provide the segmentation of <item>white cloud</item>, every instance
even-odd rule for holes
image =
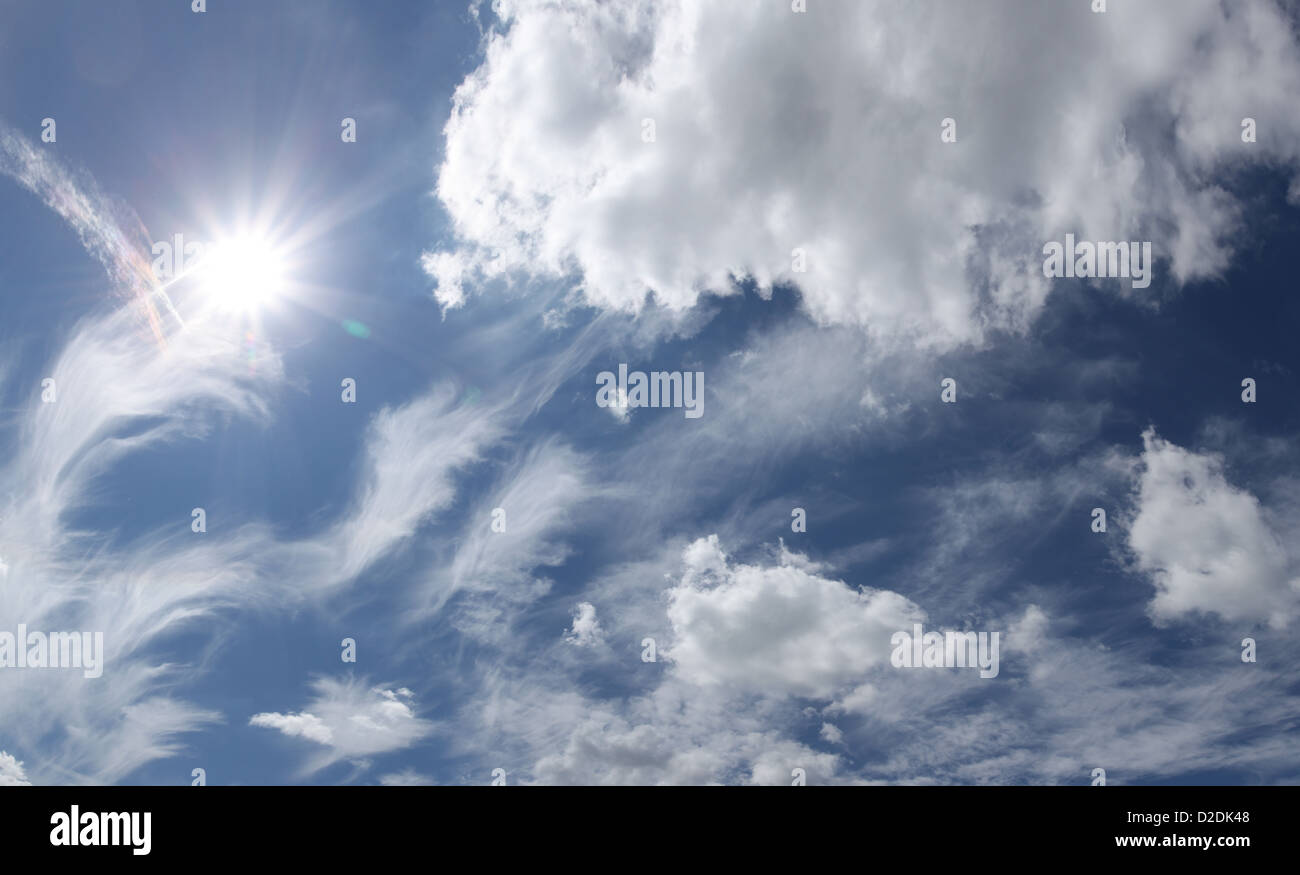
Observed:
[[[86,251],[102,264],[112,281],[114,292],[134,297],[141,309],[141,316],[155,322],[154,330],[159,332],[158,319],[175,317],[175,310],[151,273],[148,259],[144,257],[153,243],[141,233],[144,226],[133,212],[102,194],[93,180],[84,175],[79,176],[61,165],[51,154],[50,150],[38,147],[0,120],[0,174],[8,175],[39,198],[44,205],[55,212],[74,230]]]
[[[561,565],[571,553],[563,538],[578,523],[586,503],[611,491],[609,487],[589,483],[587,458],[557,440],[543,440],[518,456],[468,514],[450,556],[440,556],[430,570],[426,584],[415,594],[419,602],[411,617],[439,611],[459,594],[453,621],[460,630],[480,639],[506,635],[507,616],[547,592],[551,582],[541,574],[542,570]],[[493,510],[504,510],[504,532],[492,527]]]
[[[1009,651],[1016,651],[1031,654],[1043,647],[1047,639],[1047,634],[1050,623],[1047,614],[1037,605],[1032,604],[1027,606],[1020,618],[1007,630],[1005,648]]]
[[[1300,578],[1282,537],[1274,530],[1256,496],[1227,482],[1222,457],[1195,453],[1170,443],[1150,429],[1143,434],[1142,468],[1137,486],[1137,511],[1128,533],[1128,545],[1135,556],[1138,569],[1150,576],[1158,592],[1149,607],[1155,621],[1165,622],[1197,612],[1214,613],[1231,622],[1258,621],[1282,629],[1294,618],[1300,601]],[[1293,531],[1286,541],[1295,541]]]
[[[613,4],[584,0],[501,0],[492,6],[504,22],[488,32],[483,62],[456,93],[437,190],[455,224],[456,247],[425,256],[443,305],[458,305],[474,282],[501,275],[579,276],[588,301],[625,312],[640,309],[648,289],[670,307],[689,307],[705,289],[726,294],[733,274],[749,274],[762,286],[795,279],[817,320],[866,326],[880,337],[906,335],[941,344],[981,339],[990,327],[1021,329],[1036,315],[1049,289],[1041,270],[1043,244],[1069,231],[1090,239],[1150,239],[1179,281],[1223,270],[1240,206],[1210,180],[1218,167],[1252,161],[1294,162],[1300,149],[1300,123],[1290,99],[1300,85],[1300,65],[1292,27],[1274,4],[1186,0],[1122,4],[1100,16],[1081,4],[1007,2],[964,4],[821,2],[796,16],[785,2],[650,0]],[[1259,143],[1240,143],[1240,119],[1250,114],[1260,125]],[[958,143],[940,143],[940,120],[957,120]],[[791,252],[807,249],[807,273],[792,273]],[[642,142],[642,119],[655,120],[656,141]]]
[[[862,684],[841,697],[833,706],[833,710],[843,710],[851,713],[855,712],[864,714],[872,712],[873,707],[877,702],[878,693],[876,687],[870,684]]]
[[[681,678],[703,685],[728,685],[767,694],[831,698],[842,686],[889,660],[891,635],[924,619],[924,612],[903,596],[886,590],[854,590],[841,582],[812,574],[795,564],[766,567],[729,563],[715,536],[695,541],[683,554],[686,570],[677,586],[669,591],[668,615],[675,637],[667,653]]]
[[[256,527],[232,529],[221,544],[192,539],[182,546],[172,533],[156,533],[108,549],[97,533],[69,523],[75,511],[110,505],[117,498],[104,475],[128,455],[204,434],[217,419],[237,417],[264,423],[269,414],[267,397],[283,380],[278,357],[265,355],[252,374],[238,340],[204,324],[156,323],[158,335],[142,330],[160,296],[144,295],[148,268],[137,239],[123,232],[113,217],[118,214],[87,180],[77,180],[12,132],[0,128],[0,171],[13,173],[74,227],[87,250],[106,266],[119,294],[135,293],[134,302],[88,313],[41,372],[53,378],[56,401],[40,404],[38,385],[13,386],[14,373],[4,370],[5,389],[33,402],[17,409],[0,469],[0,550],[4,555],[5,598],[0,599],[0,627],[11,629],[21,622],[34,629],[77,629],[104,633],[104,676],[91,680],[72,672],[29,677],[12,671],[0,675],[1,733],[28,749],[39,751],[40,781],[50,777],[64,783],[115,781],[152,759],[177,752],[176,736],[213,722],[219,715],[157,694],[161,687],[174,685],[190,667],[143,657],[141,653],[182,623],[229,605],[236,593],[253,589],[248,554],[268,542]]]
[[[723,783],[790,784],[792,768],[804,768],[810,783],[828,782],[835,776],[840,759],[786,737],[767,712],[735,707],[735,703],[687,692],[670,680],[654,693],[631,701],[623,714],[615,713],[603,704],[533,687],[518,690],[507,716],[513,727],[531,726],[529,753],[537,758],[531,770],[531,782],[549,785],[698,785]]]
[[[902,672],[888,666],[888,648],[863,672],[854,631],[867,639],[883,631],[848,586],[805,571],[802,563],[748,567],[727,557],[715,539],[705,537],[684,548],[686,572],[669,594],[688,588],[706,596],[684,625],[672,624],[688,638],[704,639],[693,661],[638,665],[635,694],[595,700],[579,692],[561,664],[530,652],[518,672],[496,665],[476,678],[474,699],[456,716],[460,753],[483,763],[517,763],[520,782],[549,784],[629,784],[790,783],[792,769],[805,768],[809,783],[1087,783],[1092,767],[1104,766],[1116,784],[1216,768],[1289,769],[1294,757],[1287,739],[1277,734],[1250,745],[1222,744],[1243,725],[1286,725],[1296,717],[1294,698],[1284,694],[1291,677],[1284,669],[1233,670],[1235,650],[1195,649],[1176,671],[1146,658],[1158,641],[1129,642],[1123,649],[1107,646],[1107,627],[1090,630],[1031,602],[986,623],[1005,632],[1004,671],[995,682],[956,671]],[[603,605],[659,576],[647,565],[629,569],[620,587],[602,590]],[[637,607],[634,625],[617,627],[630,640],[651,626],[648,604]],[[817,694],[839,690],[827,706],[817,710],[790,695]],[[785,611],[769,610],[783,593],[813,606],[784,604]],[[698,683],[700,670],[727,677],[727,684]],[[794,664],[784,673],[774,663],[783,658]],[[854,765],[837,754],[841,748],[853,752]],[[818,738],[806,744],[796,740],[811,731]],[[575,673],[590,666],[569,664]]]
[[[252,715],[250,725],[276,729],[288,736],[304,738],[329,749],[310,758],[304,772],[310,774],[343,759],[353,760],[407,748],[433,731],[434,724],[417,716],[413,708],[414,696],[410,689],[400,688],[395,690],[380,686],[370,687],[356,679],[317,678],[311,685],[316,695],[303,711],[296,713],[265,712]]]
[[[23,763],[5,751],[0,751],[0,786],[30,786],[23,768]]]
[[[400,772],[387,774],[380,777],[379,781],[382,786],[431,786],[435,784],[434,780],[409,768]]]
[[[451,504],[455,494],[453,478],[458,471],[479,459],[483,447],[499,439],[503,430],[494,410],[458,403],[458,389],[450,384],[441,384],[401,407],[383,409],[371,423],[367,437],[366,462],[354,509],[322,542],[326,544],[342,543],[344,551],[338,559],[340,580],[350,579],[383,554],[414,533],[420,522]]]
[[[105,289],[131,300],[87,313],[41,373],[54,378],[57,402],[37,403],[38,385],[12,386],[13,369],[0,369],[6,392],[33,401],[17,410],[0,467],[0,577],[6,589],[0,604],[0,626],[103,631],[107,671],[91,682],[74,673],[0,673],[0,735],[39,753],[40,770],[62,782],[113,782],[156,758],[175,755],[179,736],[220,720],[220,715],[159,694],[202,671],[202,666],[170,662],[157,649],[166,635],[233,608],[278,609],[354,579],[368,564],[403,543],[423,519],[452,502],[454,474],[500,434],[493,409],[456,407],[454,388],[439,386],[405,406],[379,412],[367,437],[366,462],[352,509],[337,523],[299,542],[278,541],[267,526],[226,517],[203,538],[190,537],[187,522],[123,542],[106,542],[107,533],[69,524],[74,513],[138,495],[139,473],[123,481],[109,476],[128,457],[208,434],[214,424],[236,418],[263,425],[273,417],[272,394],[285,384],[281,360],[263,348],[252,370],[238,333],[209,319],[154,318],[174,311],[149,274],[149,241],[126,231],[130,211],[100,194],[93,181],[67,172],[43,151],[0,124],[0,173],[10,174],[68,222],[110,275]],[[218,641],[220,624],[203,627]]]
[[[257,714],[250,718],[250,725],[278,730],[291,737],[301,737],[325,745],[330,744],[333,738],[331,730],[320,718],[310,713],[292,714],[283,714],[271,712]]]
[[[278,542],[263,525],[226,525],[219,538],[185,539],[160,531],[106,550],[97,532],[68,526],[72,512],[114,501],[107,475],[124,459],[175,441],[205,436],[215,421],[237,417],[263,424],[272,416],[271,393],[284,384],[280,359],[265,349],[251,370],[237,333],[199,317],[183,323],[149,272],[149,243],[129,208],[103,194],[92,179],[65,169],[46,151],[0,123],[0,168],[65,220],[109,274],[105,289],[130,302],[87,314],[45,370],[57,386],[58,402],[21,407],[0,474],[0,536],[6,592],[0,610],[0,624],[104,630],[107,672],[92,683],[72,673],[32,677],[8,671],[0,678],[0,697],[20,720],[0,720],[5,735],[41,751],[41,768],[65,782],[118,780],[152,759],[176,754],[178,736],[217,721],[220,715],[156,693],[196,673],[195,666],[171,664],[150,651],[168,632],[236,605],[248,608],[282,606],[326,585],[344,583],[409,536],[423,518],[452,501],[451,475],[497,435],[493,410],[453,408],[454,391],[444,385],[400,408],[380,412],[368,437],[366,467],[353,511],[336,525],[302,542]],[[324,737],[304,716],[297,728],[307,737]],[[65,729],[58,741],[48,742],[50,725]],[[29,397],[33,387],[5,387]]]
[[[588,602],[581,602],[576,607],[571,627],[565,638],[567,642],[580,647],[589,647],[601,644],[604,640],[604,633],[600,626],[594,605]]]

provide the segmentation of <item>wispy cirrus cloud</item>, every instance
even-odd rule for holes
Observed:
[[[0,467],[0,627],[103,632],[106,670],[95,680],[70,672],[0,671],[0,695],[6,703],[0,734],[38,766],[42,778],[62,783],[117,782],[152,760],[177,754],[183,736],[221,721],[221,714],[179,698],[173,691],[205,671],[202,663],[177,663],[165,650],[170,635],[203,629],[211,641],[225,636],[221,620],[241,610],[274,611],[344,586],[378,558],[403,544],[421,520],[453,500],[453,476],[501,433],[489,408],[457,409],[454,390],[444,385],[377,415],[365,442],[368,461],[355,487],[355,499],[336,522],[298,540],[286,540],[257,518],[230,519],[199,537],[190,532],[188,517],[171,530],[138,532],[127,541],[89,524],[84,512],[110,506],[148,483],[113,478],[124,463],[184,442],[202,439],[233,419],[264,427],[275,417],[277,393],[286,387],[281,358],[265,348],[251,369],[238,334],[206,320],[160,322],[148,307],[166,298],[153,285],[143,243],[120,223],[127,211],[6,127],[0,129],[0,169],[35,194],[74,228],[84,246],[108,271],[107,289],[127,293],[125,302],[112,295],[82,318],[43,368],[52,384],[19,386],[15,368],[0,369],[5,395],[25,400],[10,416],[5,461]],[[142,306],[158,340],[140,331]]]

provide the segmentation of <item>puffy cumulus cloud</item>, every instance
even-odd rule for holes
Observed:
[[[1143,434],[1144,447],[1138,479],[1136,515],[1129,530],[1128,543],[1139,569],[1151,578],[1158,592],[1148,607],[1156,623],[1170,621],[1195,612],[1214,613],[1229,621],[1265,621],[1275,628],[1285,627],[1295,615],[1300,596],[1300,578],[1279,534],[1256,496],[1227,482],[1221,456],[1195,453],[1170,443],[1150,429]]]
[[[1300,153],[1300,123],[1290,99],[1300,85],[1300,55],[1288,16],[1276,3],[1190,0],[1116,4],[1102,15],[1087,6],[1015,0],[974,4],[823,1],[796,15],[785,0],[635,0],[614,4],[585,0],[497,0],[481,64],[456,91],[437,191],[454,223],[454,245],[424,256],[444,306],[461,304],[470,285],[497,277],[578,277],[587,301],[615,310],[637,311],[650,293],[672,309],[691,306],[703,290],[727,293],[734,275],[748,275],[762,287],[793,279],[817,320],[867,326],[881,338],[903,336],[938,344],[980,340],[990,328],[1023,329],[1038,311],[1050,287],[1042,275],[1042,245],[1070,231],[1092,240],[1150,240],[1178,282],[1222,271],[1240,218],[1238,202],[1210,179],[1249,160],[1292,166]],[[1241,143],[1241,119],[1256,118],[1259,142]],[[957,143],[940,142],[941,119],[956,121]],[[794,273],[792,252],[806,251],[806,272]],[[654,142],[643,141],[646,119],[654,121]]]
[[[0,786],[30,786],[23,767],[23,763],[5,751],[0,751]]]
[[[310,760],[304,770],[309,774],[340,760],[355,760],[408,747],[431,732],[434,724],[417,716],[413,708],[414,694],[407,688],[391,689],[380,686],[370,687],[360,680],[319,678],[311,684],[316,696],[303,711],[298,713],[263,712],[253,715],[248,723],[253,726],[276,729],[288,736],[304,738],[329,749]]]
[[[576,606],[572,623],[565,639],[568,643],[581,647],[589,647],[604,643],[604,633],[600,625],[594,605],[588,602],[582,602]]]
[[[311,713],[289,714],[267,712],[254,715],[249,721],[252,726],[276,729],[291,737],[301,737],[322,744],[329,744],[333,738],[332,731],[320,718]]]
[[[736,680],[732,685],[701,685],[689,673],[701,663],[647,665],[635,692],[599,696],[575,674],[557,674],[556,665],[531,653],[516,672],[495,662],[455,718],[457,752],[483,763],[517,763],[510,782],[552,784],[791,784],[794,769],[805,769],[807,783],[1085,783],[1096,764],[1104,764],[1113,782],[1143,783],[1196,770],[1243,768],[1258,773],[1291,774],[1295,746],[1284,731],[1264,733],[1250,745],[1224,745],[1245,726],[1291,726],[1298,706],[1286,692],[1293,679],[1284,669],[1241,672],[1233,654],[1193,647],[1175,670],[1158,657],[1163,641],[1115,639],[1108,624],[1081,624],[1050,599],[1018,602],[985,624],[1004,633],[1003,671],[995,681],[958,671],[897,671],[887,661],[887,645],[873,667],[819,673],[804,666],[857,659],[850,637],[837,628],[838,614],[820,625],[831,644],[823,648],[811,631],[798,636],[798,646],[784,646],[785,622],[799,625],[798,605],[784,604],[794,621],[773,622],[769,613],[718,610],[709,624],[694,622],[704,611],[691,612],[690,634],[712,633],[714,670]],[[877,634],[855,594],[840,582],[834,598],[819,594],[821,569],[805,560],[750,569],[727,557],[715,538],[702,538],[685,548],[687,572],[675,590],[787,589],[813,604],[820,618],[835,604],[865,636]],[[732,641],[743,620],[774,631],[766,639],[773,652],[750,649],[756,678],[745,675]],[[800,663],[796,678],[807,687],[837,688],[835,698],[823,707],[789,695],[796,685],[770,667],[783,658]],[[658,578],[639,565],[627,581]],[[614,591],[605,591],[599,603],[615,608]],[[788,584],[786,573],[816,578]],[[630,628],[647,628],[646,613]]]
[[[700,685],[723,685],[765,694],[830,698],[846,684],[878,665],[888,665],[892,634],[924,619],[924,613],[908,599],[892,591],[864,589],[858,592],[841,582],[820,576],[793,562],[768,567],[731,564],[714,536],[694,542],[683,553],[685,571],[678,585],[669,591],[667,613],[675,638],[666,653],[681,678]]]

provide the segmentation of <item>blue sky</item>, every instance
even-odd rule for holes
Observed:
[[[186,784],[197,767],[211,784],[434,783],[618,783],[860,783],[1090,784],[1102,768],[1109,783],[1293,783],[1300,775],[1294,659],[1300,599],[1294,244],[1300,232],[1300,46],[1293,12],[1274,2],[987,4],[753,3],[387,3],[125,2],[52,2],[0,4],[0,629],[103,632],[105,671],[0,668],[0,783]],[[1090,241],[1151,241],[1153,282],[1044,277],[1043,246],[1069,233]],[[1000,634],[1000,671],[896,667],[891,636],[914,627]],[[703,413],[598,405],[598,373],[628,369],[704,374]],[[178,235],[211,248],[191,275],[157,278],[153,245]]]

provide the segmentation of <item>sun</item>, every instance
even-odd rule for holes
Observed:
[[[247,314],[257,311],[274,302],[283,290],[285,276],[283,259],[267,239],[254,235],[240,235],[220,240],[207,246],[194,269],[194,277],[205,300],[218,309],[232,313]]]

